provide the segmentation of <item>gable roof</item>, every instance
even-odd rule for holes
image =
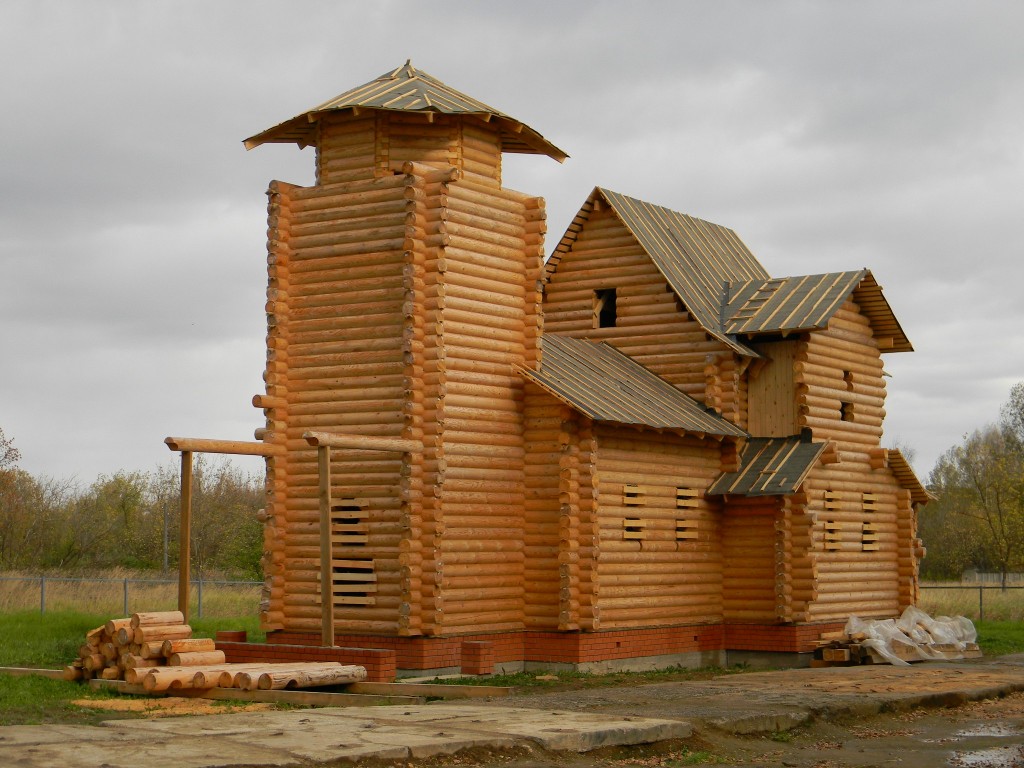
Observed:
[[[452,88],[436,78],[412,66],[410,59],[406,64],[358,87],[349,90],[282,123],[244,140],[245,148],[251,149],[265,143],[297,143],[301,148],[315,143],[316,121],[322,113],[363,109],[476,116],[486,122],[494,121],[500,130],[503,151],[515,153],[546,154],[562,163],[569,155],[549,142],[538,132],[509,116]]]
[[[723,330],[730,334],[791,333],[825,328],[836,311],[852,296],[870,322],[874,336],[879,340],[879,347],[885,351],[912,351],[912,347],[870,271],[862,270],[730,283],[726,287],[726,305],[723,311]]]
[[[546,334],[541,338],[541,365],[539,371],[518,367],[520,373],[543,388],[555,397],[593,420],[715,436],[745,437],[747,433],[719,415],[707,410],[698,402],[606,343]]]
[[[725,283],[769,279],[768,273],[733,230],[602,188],[596,187],[556,248],[547,265],[548,277],[554,272],[561,256],[569,251],[598,200],[604,200],[640,244],[687,309],[706,332],[744,355],[758,357],[757,353],[725,333],[722,328],[721,313]]]
[[[870,322],[881,351],[912,351],[912,347],[871,272],[867,269],[773,279],[733,230],[596,186],[546,263],[545,278],[550,279],[563,255],[571,250],[594,208],[604,201],[643,248],[687,310],[709,335],[718,339],[742,355],[760,357],[737,336],[822,329],[851,295]]]
[[[813,443],[799,435],[785,438],[750,438],[740,452],[740,469],[735,472],[724,473],[710,487],[706,495],[778,496],[796,492],[827,445],[827,442]]]

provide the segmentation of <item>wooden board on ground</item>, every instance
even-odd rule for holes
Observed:
[[[53,679],[64,679],[64,670],[11,667],[0,667],[0,674],[6,674],[14,676],[41,676]]]
[[[263,690],[245,691],[238,689],[215,688],[207,689],[178,689],[159,692],[148,691],[142,685],[129,685],[123,681],[90,680],[89,685],[96,689],[115,690],[124,695],[165,696],[289,704],[303,706],[336,707],[424,704],[427,698],[421,696],[397,695],[381,695],[350,693],[334,693],[299,690]]]

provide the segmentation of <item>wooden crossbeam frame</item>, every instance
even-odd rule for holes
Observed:
[[[332,497],[330,465],[332,448],[341,449],[387,451],[406,453],[418,452],[423,448],[420,442],[396,438],[317,432],[303,433],[303,437],[309,445],[317,448],[321,558],[321,571],[320,575],[322,646],[334,647],[334,612],[332,514],[333,501]]]
[[[178,609],[184,616],[185,624],[189,619],[189,597],[191,554],[191,531],[193,471],[193,453],[213,453],[235,455],[248,455],[268,457],[280,453],[282,448],[258,442],[172,437],[167,437],[164,441],[168,448],[181,454],[181,472],[179,548],[179,568]]]

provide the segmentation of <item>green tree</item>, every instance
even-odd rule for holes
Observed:
[[[12,439],[6,437],[1,427],[0,429],[0,472],[9,470],[15,467],[20,458],[20,452],[14,447]]]
[[[1005,589],[1008,573],[1024,568],[1024,384],[1018,384],[1011,392],[1010,400],[1002,407],[1000,423],[978,430],[967,436],[961,444],[950,449],[940,458],[930,477],[930,486],[941,498],[934,511],[930,505],[927,515],[940,514],[947,525],[935,533],[944,556],[952,562],[968,562],[981,569],[999,571]]]
[[[150,565],[140,551],[140,536],[146,511],[144,503],[148,477],[141,473],[118,472],[110,476],[101,476],[69,506],[70,518],[59,539],[47,559],[53,567],[85,566],[106,568],[121,565],[136,567]]]

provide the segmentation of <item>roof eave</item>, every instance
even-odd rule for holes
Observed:
[[[323,109],[314,109],[300,114],[286,121],[242,141],[247,151],[268,143],[294,143],[302,147],[308,146],[313,142],[301,140],[296,133],[308,134],[323,115],[348,112],[373,111],[412,113],[421,113],[427,116],[442,114],[471,117],[487,122],[495,122],[502,134],[502,151],[508,153],[546,155],[561,163],[568,158],[568,154],[547,140],[538,132],[523,123],[491,111],[448,112],[437,108],[427,108],[414,110],[350,105],[345,105]]]

